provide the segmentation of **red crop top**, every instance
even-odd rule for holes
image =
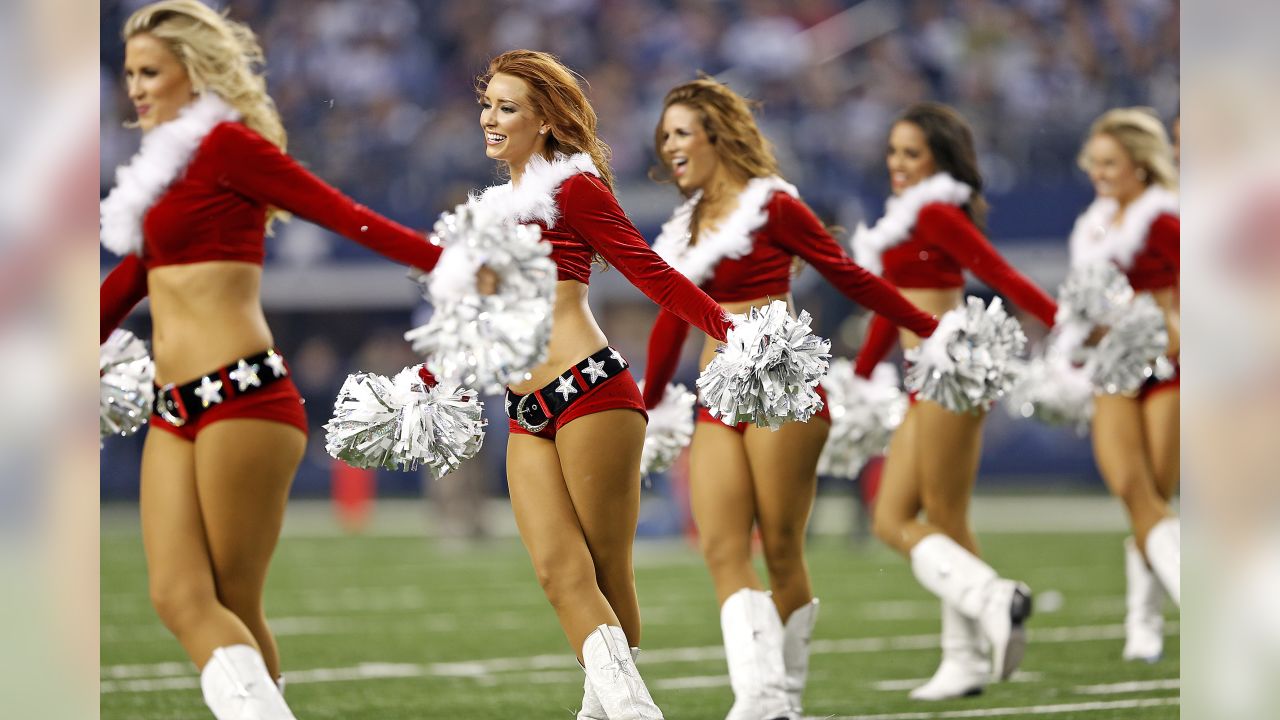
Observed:
[[[881,256],[886,280],[901,288],[961,288],[965,285],[963,271],[967,268],[990,287],[1033,315],[1047,326],[1053,325],[1057,307],[1053,299],[1009,264],[981,233],[961,207],[936,201],[921,208],[909,236],[904,241],[885,249]],[[874,368],[888,354],[897,338],[896,329],[890,321],[877,314],[872,320],[864,343],[856,359],[855,373],[868,378]]]
[[[1132,263],[1125,270],[1130,283],[1135,291],[1151,291],[1175,287],[1179,284],[1180,262],[1180,220],[1178,216],[1170,214],[1161,214],[1151,224],[1144,245],[1134,257]]]
[[[424,235],[384,218],[327,185],[253,130],[235,121],[217,124],[205,137],[185,170],[147,211],[143,219],[143,257],[129,254],[108,276],[101,287],[100,333],[102,342],[146,294],[146,271],[157,267],[209,261],[240,261],[261,264],[265,256],[264,229],[268,206],[288,211],[358,242],[391,259],[429,271],[435,264],[442,249],[428,242]]]
[[[934,318],[915,307],[886,282],[854,263],[830,235],[820,221],[803,202],[786,191],[776,191],[767,198],[765,223],[750,233],[750,251],[740,257],[720,257],[712,268],[701,268],[699,260],[692,260],[683,268],[696,275],[711,271],[711,277],[701,286],[719,302],[736,302],[787,294],[790,289],[792,259],[797,256],[814,266],[824,277],[849,298],[925,336],[932,334],[937,323]],[[644,395],[647,409],[656,406],[675,371],[682,345],[687,337],[688,326],[669,313],[663,311],[658,317],[650,336]],[[688,256],[693,257],[699,245],[689,247]],[[741,202],[749,202],[747,190]],[[715,259],[708,255],[702,262],[709,262]]]
[[[584,173],[572,176],[560,186],[556,199],[561,212],[559,222],[550,230],[541,222],[543,237],[551,242],[559,279],[589,283],[593,255],[598,252],[610,265],[617,268],[626,279],[662,308],[697,326],[718,340],[724,341],[731,326],[723,309],[714,300],[657,256],[626,215],[613,194],[599,177]]]

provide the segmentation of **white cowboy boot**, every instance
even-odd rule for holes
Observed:
[[[792,612],[784,625],[783,648],[783,655],[785,674],[785,688],[791,709],[797,714],[802,713],[802,697],[807,681],[810,653],[809,647],[812,633],[817,618],[819,607],[819,600],[815,598],[808,603]]]
[[[731,685],[736,699],[725,720],[791,720],[796,717],[791,711],[785,687],[786,674],[783,656],[783,627],[770,594],[762,591],[744,588],[729,597],[721,607],[721,621]]]
[[[271,679],[260,653],[252,647],[240,644],[215,649],[201,673],[201,687],[206,704],[218,720],[296,720],[275,682]]]
[[[1146,542],[1146,557],[1157,578],[1174,603],[1180,605],[1180,520],[1174,516],[1162,520],[1154,526],[1148,534]]]
[[[910,699],[934,701],[981,695],[991,674],[991,663],[983,647],[982,631],[977,621],[967,618],[955,608],[944,601],[942,607],[941,640],[942,658],[939,666],[930,680],[910,692]]]
[[[580,709],[575,717],[575,720],[609,720],[599,699],[592,686],[589,678],[584,678],[584,694]],[[641,649],[633,646],[630,650],[633,662],[637,662]]]
[[[585,695],[593,694],[600,705],[592,711],[602,712],[601,717],[611,720],[663,720],[663,715],[654,702],[637,670],[624,630],[616,626],[600,625],[589,635],[584,643],[582,655],[586,676]],[[583,697],[585,711],[587,698]]]
[[[1164,597],[1163,588],[1139,551],[1133,538],[1129,537],[1124,540],[1126,578],[1127,582],[1125,627],[1126,639],[1123,651],[1123,659],[1155,662],[1161,658],[1163,646],[1163,623],[1162,605]]]
[[[1031,615],[1031,591],[1025,584],[999,577],[991,567],[944,534],[934,533],[919,541],[911,552],[912,570],[921,584],[966,617],[977,621],[990,646],[991,660],[991,679],[995,681],[1008,679],[1020,663],[1026,648],[1025,620]]]

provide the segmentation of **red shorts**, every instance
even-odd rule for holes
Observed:
[[[260,419],[292,425],[307,433],[308,429],[307,417],[303,405],[304,401],[290,377],[283,377],[268,386],[250,394],[233,396],[223,403],[212,406],[197,416],[195,420],[177,427],[154,412],[150,420],[153,427],[172,433],[190,442],[194,442],[199,431],[210,424],[224,419]]]
[[[1168,379],[1160,380],[1154,377],[1148,379],[1140,388],[1138,394],[1138,400],[1145,400],[1155,394],[1167,390],[1176,390],[1180,388],[1180,365],[1176,359],[1173,360],[1174,374]]]
[[[509,419],[509,430],[511,434],[530,435],[547,439],[554,439],[558,429],[578,418],[592,414],[617,409],[626,409],[638,412],[647,419],[647,415],[642,396],[635,380],[629,369],[623,372],[616,373],[603,382],[587,390],[583,396],[559,414],[553,417],[550,423],[542,430],[536,433],[530,433],[514,419]]]
[[[696,421],[721,425],[730,428],[741,435],[753,423],[743,422],[732,425],[727,424],[713,416],[707,407],[699,402],[697,408]],[[831,418],[827,394],[820,384],[816,388],[816,392],[823,402],[822,408],[813,417],[831,423]]]

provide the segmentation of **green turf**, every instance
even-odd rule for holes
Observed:
[[[517,540],[505,539],[466,549],[413,537],[285,537],[275,559],[267,593],[267,608],[291,679],[287,697],[300,720],[343,720],[568,718],[580,699],[581,676]],[[1039,594],[1040,609],[1032,621],[1032,642],[1018,681],[992,686],[979,698],[935,704],[911,703],[902,689],[881,690],[876,683],[928,677],[937,662],[937,649],[928,647],[938,628],[936,601],[919,588],[903,560],[880,547],[855,548],[839,537],[814,541],[808,554],[815,590],[822,602],[805,712],[818,717],[945,712],[959,710],[1101,703],[1047,717],[1116,718],[1176,718],[1177,704],[1118,708],[1116,702],[1176,698],[1179,671],[1177,625],[1171,625],[1164,660],[1153,665],[1120,661],[1123,592],[1121,536],[1113,534],[991,534],[984,537],[985,556],[1005,575],[1026,580]],[[140,541],[132,528],[107,528],[102,541],[102,720],[207,720],[194,669],[149,608]],[[718,616],[707,576],[696,554],[680,541],[639,545],[636,572],[645,624],[641,670],[668,719],[720,719],[731,702],[727,685],[674,688],[672,684],[692,677],[708,684],[726,673],[723,659],[712,656],[720,642]],[[1162,680],[1163,686],[1106,694],[1086,694],[1081,686]],[[360,663],[405,664],[365,666],[365,672],[398,670],[411,677],[352,677]],[[507,658],[507,664],[447,665],[443,664]],[[998,717],[1034,717],[1022,712]]]

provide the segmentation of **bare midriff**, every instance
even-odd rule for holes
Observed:
[[[526,380],[509,386],[514,393],[523,395],[547,385],[569,368],[607,345],[608,340],[596,322],[588,303],[588,286],[575,280],[563,280],[556,283],[552,328],[546,359],[531,370]]]
[[[148,293],[151,305],[153,355],[156,365],[156,381],[160,384],[187,382],[225,366],[240,358],[260,352],[273,345],[273,338],[262,309],[260,295],[262,268],[255,263],[228,261],[212,261],[159,267],[148,272]]]
[[[925,313],[939,317],[948,311],[959,307],[963,301],[963,287],[955,288],[897,288],[902,296]],[[901,348],[905,349],[917,347],[921,341],[918,335],[904,328],[899,328]]]

